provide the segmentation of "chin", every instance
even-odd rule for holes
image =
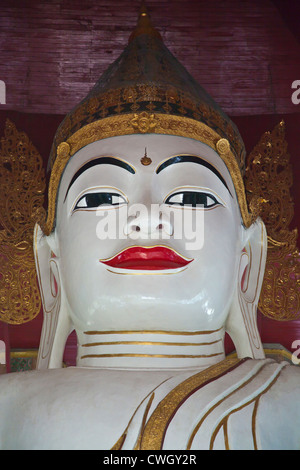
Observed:
[[[102,295],[89,304],[83,316],[82,311],[78,310],[78,303],[70,306],[70,315],[73,321],[75,329],[104,331],[113,330],[155,330],[178,331],[194,331],[201,330],[205,331],[220,328],[225,322],[227,311],[224,307],[224,302],[219,302],[216,304],[207,300],[204,302],[190,301],[183,297],[174,298],[174,294],[162,290],[161,296],[155,296],[148,292],[144,294],[140,293],[138,297],[129,293],[115,297]]]

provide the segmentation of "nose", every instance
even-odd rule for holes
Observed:
[[[169,238],[173,233],[173,227],[170,218],[167,213],[164,212],[162,207],[158,204],[153,204],[149,207],[143,204],[133,204],[128,209],[128,217],[124,229],[124,234],[132,238],[148,239]]]

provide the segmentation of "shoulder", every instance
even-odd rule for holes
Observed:
[[[189,435],[188,448],[192,450],[197,449],[297,449],[300,441],[300,432],[298,428],[300,417],[300,405],[297,400],[297,392],[300,386],[300,368],[291,365],[287,362],[277,362],[271,359],[258,360],[248,359],[239,361],[224,369],[221,364],[214,368],[214,376],[210,375],[213,370],[208,370],[194,376],[192,381],[183,383],[175,389],[175,394],[170,394],[160,404],[156,411],[159,426],[162,421],[162,406],[166,401],[166,409],[170,410],[170,403],[176,406],[167,422],[167,429],[163,430],[164,442],[167,446],[175,444],[182,445]],[[181,398],[180,403],[176,404],[174,400],[177,396]],[[192,384],[192,389],[186,387]]]
[[[299,449],[300,437],[300,430],[299,426],[300,418],[300,403],[298,398],[300,386],[300,367],[295,365],[291,365],[287,363],[276,373],[265,393],[261,394],[260,398],[257,404],[257,410],[255,418],[255,427],[257,435],[257,439],[262,449],[281,449],[286,450]]]

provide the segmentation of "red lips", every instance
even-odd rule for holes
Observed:
[[[99,260],[104,264],[111,267],[124,269],[137,270],[162,270],[177,269],[188,265],[193,259],[188,259],[181,256],[172,249],[164,246],[155,246],[151,247],[137,246],[136,246],[125,249],[113,257],[105,260]]]

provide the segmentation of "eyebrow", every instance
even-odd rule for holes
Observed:
[[[88,169],[101,164],[109,164],[117,166],[122,168],[133,174],[135,174],[135,169],[130,165],[124,161],[119,159],[115,157],[99,157],[89,161],[85,164],[74,174],[66,192],[66,194],[64,200],[65,201],[68,193],[71,187],[79,176]]]
[[[218,170],[211,164],[205,160],[197,156],[189,155],[179,155],[170,158],[165,161],[159,165],[160,166],[156,169],[156,173],[158,174],[163,170],[169,166],[177,163],[190,162],[199,164],[207,168],[215,174],[220,180],[226,188],[231,196],[233,196],[232,195],[225,180]]]

